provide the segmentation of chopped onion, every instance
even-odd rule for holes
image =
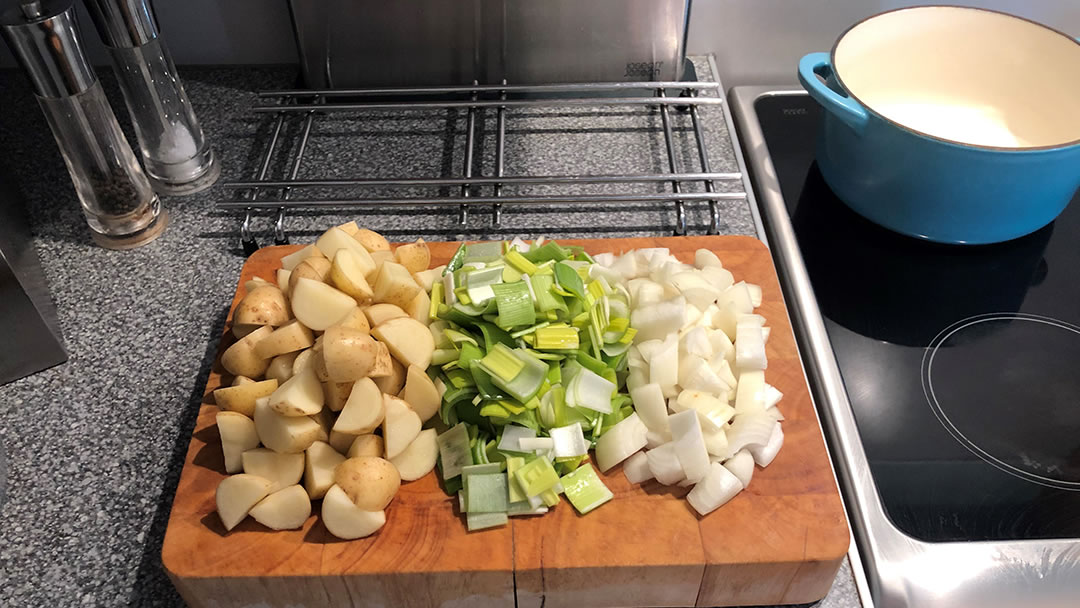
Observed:
[[[765,382],[763,398],[763,404],[766,410],[775,406],[776,406],[783,397],[783,393],[781,392],[773,386],[766,383]]]
[[[709,283],[718,289],[722,293],[736,281],[730,271],[724,268],[718,268],[714,266],[707,266],[701,269],[701,273]]]
[[[763,370],[767,368],[767,360],[762,328],[754,326],[742,326],[737,329],[735,342],[736,354],[736,370]]]
[[[755,284],[748,284],[746,285],[750,295],[751,302],[754,308],[758,308],[762,305],[763,295],[761,287]]]
[[[694,482],[698,481],[705,476],[708,471],[709,459],[700,424],[696,411],[686,411],[669,415],[669,423],[675,448],[686,478]]]
[[[636,250],[636,254],[639,260],[644,260],[647,264],[654,256],[659,256],[665,259],[670,256],[670,250],[667,248],[641,248]],[[632,252],[626,255],[631,255],[635,252]]]
[[[508,425],[504,427],[502,437],[497,447],[497,450],[515,452],[528,452],[537,449],[534,447],[528,447],[520,443],[520,439],[535,438],[537,434],[535,430],[530,428],[514,425]]]
[[[744,489],[748,486],[753,475],[755,461],[749,450],[744,449],[739,451],[730,458],[723,462],[723,466],[726,468],[738,478]]]
[[[717,354],[709,363],[710,368],[717,374],[724,383],[733,388],[738,384],[735,376],[731,369],[729,361]],[[722,332],[718,332],[722,335]]]
[[[554,450],[555,446],[553,438],[548,437],[522,437],[518,442],[521,448],[520,452],[531,452],[535,453],[538,450],[545,451],[550,450]],[[503,449],[500,442],[499,450]]]
[[[664,339],[668,334],[677,333],[684,325],[686,310],[686,300],[681,296],[674,299],[638,307],[631,313],[630,325],[638,330],[634,342],[641,342],[652,339]]]
[[[739,376],[736,390],[735,407],[736,413],[758,412],[765,410],[765,392],[764,371],[744,371]]]
[[[728,335],[722,329],[715,329],[707,332],[709,341],[715,357],[721,357],[732,362],[734,361],[734,345]],[[719,313],[719,308],[716,312]]]
[[[726,402],[710,393],[698,390],[688,389],[684,389],[675,400],[676,404],[671,406],[672,411],[677,412],[692,409],[702,412],[706,412],[718,408],[730,408]]]
[[[781,421],[786,420],[784,416],[777,406],[773,406],[766,409],[766,412],[774,417],[777,421]]]
[[[638,451],[623,462],[623,471],[628,480],[632,483],[638,484],[654,477],[652,472],[649,468],[648,459],[644,451]]]
[[[608,267],[612,270],[620,274],[624,280],[630,280],[639,277],[639,270],[638,257],[632,252],[620,256]]]
[[[628,390],[632,391],[648,383],[648,374],[646,368],[642,367],[636,367],[630,366],[626,381],[626,386]]]
[[[710,457],[726,457],[730,452],[726,431],[722,428],[703,428],[702,432],[706,449]]]
[[[766,322],[765,317],[759,314],[753,313],[743,314],[738,315],[736,321],[737,327],[747,326],[750,327],[764,327]]]
[[[678,363],[678,384],[685,389],[701,391],[717,394],[728,392],[731,387],[721,379],[712,369],[705,360],[700,357],[692,355],[688,355]]]
[[[769,441],[774,431],[774,426],[778,423],[771,415],[764,411],[756,412],[737,414],[727,432],[729,444],[729,453],[733,454],[744,448],[754,446],[765,446]]]
[[[616,257],[613,253],[609,252],[605,252],[593,255],[592,254],[593,261],[598,265],[602,266],[606,268],[611,266],[615,262]]]
[[[646,452],[648,466],[654,477],[661,483],[665,485],[673,485],[686,478],[684,471],[680,462],[673,442],[668,442]]]
[[[729,341],[735,340],[736,336],[737,323],[736,318],[738,314],[733,303],[728,303],[718,308],[717,314],[714,314],[712,321],[712,326],[716,329],[720,330],[728,337]],[[732,353],[731,359],[734,360],[734,354]]]
[[[671,441],[670,432],[665,433],[650,431],[646,435],[646,448],[651,450],[668,443]]]
[[[623,280],[622,275],[616,271],[607,267],[598,264],[594,264],[589,267],[588,273],[590,278],[598,280],[602,280],[609,284],[619,282]]]
[[[680,272],[671,277],[670,282],[680,293],[686,297],[687,301],[702,309],[714,303],[720,292],[707,281],[697,270]]]
[[[697,326],[687,331],[680,339],[680,357],[684,355],[694,355],[706,360],[712,359],[714,353],[712,344],[710,343],[708,334],[705,328]]]
[[[585,441],[580,423],[575,423],[567,426],[553,428],[548,431],[553,443],[553,456],[558,458],[584,456],[588,451],[588,445]]]
[[[702,313],[700,309],[692,303],[688,303],[685,308],[684,322],[679,332],[680,333],[680,337],[694,327],[699,322],[702,317]]]
[[[784,437],[781,424],[776,422],[768,440],[765,445],[749,445],[748,449],[756,463],[762,467],[767,467],[773,460],[782,446]]]
[[[677,336],[673,333],[666,339],[649,360],[650,383],[658,384],[666,397],[677,395],[676,386],[679,380],[678,351],[678,345]]]
[[[635,345],[636,349],[647,366],[652,357],[664,346],[664,341],[661,339],[654,339],[641,342]]]
[[[707,267],[712,267],[723,268],[722,263],[718,256],[713,252],[707,249],[702,248],[695,251],[694,262],[694,266],[699,269],[703,269]]]
[[[743,314],[752,313],[754,308],[750,290],[745,282],[739,281],[720,294],[717,300],[718,306],[723,310],[727,305],[731,304],[736,314]]]
[[[719,463],[711,463],[707,475],[691,490],[687,497],[689,503],[699,514],[706,515],[727,502],[741,491],[743,487],[739,479]]]
[[[637,452],[646,446],[648,429],[635,412],[605,431],[596,442],[595,451],[596,463],[600,470],[604,472]]]
[[[637,278],[629,281],[628,286],[631,296],[631,301],[636,308],[658,303],[664,299],[665,291],[663,287],[657,283],[647,278]]]
[[[669,432],[667,407],[660,386],[656,384],[647,384],[630,390],[630,397],[634,404],[634,408],[643,423],[649,430],[663,434]]]

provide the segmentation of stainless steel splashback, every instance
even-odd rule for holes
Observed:
[[[313,88],[438,85],[499,84],[504,80],[516,84],[673,80],[681,79],[691,0],[397,0],[388,3],[375,0],[289,0],[305,84]]]

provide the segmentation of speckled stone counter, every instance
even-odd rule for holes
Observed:
[[[67,363],[0,388],[0,449],[7,454],[7,499],[0,507],[0,606],[47,606],[182,605],[160,565],[160,548],[173,495],[218,338],[244,257],[238,246],[239,217],[212,208],[227,193],[219,186],[189,198],[163,197],[172,221],[162,238],[130,252],[105,251],[92,244],[62,160],[23,75],[0,71],[0,172],[23,192],[37,250],[53,293],[70,359]],[[640,109],[546,108],[519,112],[508,121],[507,171],[537,175],[579,172],[661,172],[667,167],[658,113]],[[597,207],[506,209],[500,228],[493,228],[488,210],[474,210],[466,227],[458,226],[456,209],[414,210],[391,214],[382,208],[346,215],[291,214],[285,223],[294,241],[304,240],[332,222],[355,218],[395,239],[499,237],[514,234],[568,237],[671,234],[676,218],[670,203]],[[423,115],[377,114],[362,122],[334,116],[318,121],[300,175],[315,177],[349,176],[361,170],[371,175],[456,175],[461,169],[465,114],[442,112]],[[181,69],[195,109],[222,162],[223,180],[252,177],[273,122],[249,112],[257,90],[292,86],[296,74],[292,68]],[[720,108],[705,108],[703,116],[714,171],[738,171]],[[755,234],[751,212],[743,200],[721,203],[722,229],[730,234]],[[853,607],[859,604],[846,563],[823,607]],[[675,117],[677,148],[685,170],[696,170],[696,155],[686,117]],[[708,206],[700,203],[687,206],[691,232],[703,232]],[[122,122],[127,119],[110,73],[101,78]],[[257,216],[254,225],[261,243],[270,244],[271,216]],[[493,137],[494,115],[481,120],[483,137]],[[490,139],[481,162],[489,174],[493,162]],[[283,175],[285,158],[274,160],[272,175]],[[707,62],[698,62],[699,74],[707,78]],[[285,129],[293,142],[297,126],[291,123]],[[577,191],[605,192],[600,186]]]

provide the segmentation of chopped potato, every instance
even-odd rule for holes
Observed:
[[[335,255],[330,274],[330,278],[333,285],[345,293],[351,296],[361,305],[370,303],[374,296],[372,288],[365,277],[374,271],[374,266],[366,267],[357,254],[349,249],[340,249]],[[367,261],[371,260],[369,255]]]
[[[243,414],[236,412],[223,411],[216,414],[216,422],[221,442],[226,472],[231,473],[242,471],[243,467],[242,454],[247,450],[255,448],[259,445],[259,439],[254,422]]]
[[[326,282],[329,276],[332,265],[328,258],[316,257],[305,259],[291,271],[289,279],[289,293],[292,293],[297,283],[302,277],[320,282]]]
[[[420,272],[426,270],[430,263],[430,251],[428,246],[423,239],[418,239],[415,243],[399,245],[394,252],[396,261],[408,270],[410,274]]]
[[[441,404],[441,396],[434,383],[422,368],[412,365],[407,369],[405,386],[400,395],[418,415],[422,422],[426,422],[437,413]]]
[[[337,325],[328,328],[323,336],[322,357],[330,382],[354,382],[369,375],[376,362],[378,347],[374,339],[364,331]]]
[[[218,486],[216,492],[216,505],[217,511],[226,530],[231,530],[245,518],[253,507],[269,494],[270,481],[250,474],[239,474],[225,478]]]
[[[437,441],[437,434],[435,429],[426,429],[421,431],[413,441],[400,453],[391,459],[392,464],[397,468],[402,481],[413,481],[419,479],[434,469],[439,453],[439,449]]]
[[[388,261],[383,263],[378,272],[373,286],[374,292],[374,298],[376,302],[393,304],[404,309],[421,289],[412,277],[408,269],[397,263]]]
[[[255,402],[258,398],[270,396],[278,387],[278,380],[272,379],[256,382],[249,379],[247,383],[216,389],[214,393],[215,403],[222,409],[240,413],[249,418],[254,416]]]
[[[344,491],[338,486],[334,484],[327,492],[323,500],[321,513],[323,522],[329,532],[336,537],[346,540],[356,539],[369,536],[374,533],[386,523],[385,511],[365,511],[356,506]]]
[[[284,416],[308,416],[319,413],[322,409],[325,401],[322,386],[312,368],[308,367],[288,380],[275,390],[269,397],[269,405],[276,412]]]
[[[323,384],[323,389],[325,397],[325,405],[330,411],[337,412],[342,410],[351,392],[354,382],[344,382],[340,383],[331,381],[328,381]]]
[[[309,328],[316,331],[323,331],[342,320],[357,304],[353,298],[327,284],[302,277],[293,288],[291,301],[293,313],[299,321]]]
[[[368,306],[362,310],[368,320],[370,327],[374,327],[394,318],[400,318],[410,316],[401,307],[391,304],[381,303]]]
[[[387,394],[396,395],[401,391],[405,383],[406,375],[406,368],[399,362],[395,359],[391,358],[391,370],[390,374],[380,377],[372,377],[376,384],[382,392]]]
[[[419,417],[406,402],[397,397],[384,394],[383,399],[385,412],[382,427],[386,458],[394,458],[403,451],[416,437],[420,433],[422,424]]]
[[[357,435],[347,451],[347,458],[354,458],[362,456],[367,456],[382,457],[385,453],[385,445],[382,437],[374,434]]]
[[[299,485],[293,485],[278,490],[270,494],[250,509],[249,514],[259,523],[273,530],[283,530],[298,529],[302,527],[311,514],[311,503],[307,492]]]
[[[267,283],[257,287],[251,291],[241,300],[233,314],[233,323],[239,325],[264,325],[279,326],[290,320],[283,292],[275,285]]]
[[[307,495],[311,499],[321,499],[334,483],[335,468],[347,459],[329,444],[324,442],[315,442],[307,450],[304,471],[304,485]]]
[[[401,479],[395,466],[389,461],[379,457],[362,456],[345,460],[337,465],[334,474],[334,483],[344,491],[356,506],[366,511],[378,511],[386,508],[395,496],[400,486]]]
[[[389,251],[390,247],[389,243],[385,237],[378,233],[368,229],[360,228],[353,236],[367,251],[372,253],[380,251]]]
[[[254,420],[258,436],[264,446],[280,453],[300,453],[307,449],[313,442],[317,440],[322,430],[320,424],[307,416],[284,416],[274,411],[269,404],[269,398],[263,398],[256,401]]]
[[[258,328],[226,349],[221,358],[221,364],[228,372],[234,375],[241,375],[253,378],[262,377],[270,363],[270,359],[258,356],[255,350],[255,345],[264,338],[273,333],[273,328],[267,325]]]
[[[431,362],[432,355],[435,349],[434,339],[426,325],[410,317],[392,319],[372,328],[371,335],[388,346],[391,354],[404,365],[427,369]]]
[[[268,492],[275,492],[283,488],[299,483],[303,474],[305,458],[304,453],[292,453],[282,454],[266,448],[255,448],[244,452],[242,456],[243,468],[244,473],[260,477],[270,482]]]
[[[276,329],[270,334],[258,341],[255,345],[255,354],[260,357],[270,359],[279,355],[302,350],[311,346],[314,342],[312,331],[297,320],[292,320]]]
[[[356,435],[361,435],[372,432],[382,423],[385,411],[382,394],[371,378],[365,378],[354,383],[352,390],[334,425],[333,430]]]

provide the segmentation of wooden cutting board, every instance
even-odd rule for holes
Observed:
[[[591,253],[624,251],[644,247],[667,247],[681,260],[692,261],[695,249],[712,249],[739,280],[760,284],[764,292],[761,312],[773,329],[767,347],[767,381],[783,391],[785,445],[768,469],[757,468],[749,488],[712,514],[699,518],[683,498],[687,490],[651,482],[638,486],[629,483],[618,466],[602,476],[616,498],[588,516],[580,516],[565,501],[543,517],[513,518],[508,526],[468,534],[453,501],[440,490],[434,474],[404,485],[387,511],[387,523],[374,537],[346,542],[330,536],[317,516],[319,502],[313,504],[313,515],[300,531],[273,532],[249,519],[227,534],[215,513],[215,488],[225,475],[211,392],[223,383],[220,362],[215,360],[177,490],[162,551],[163,564],[181,595],[191,606],[318,606],[459,607],[712,606],[806,603],[821,599],[828,591],[849,545],[848,527],[769,251],[753,237],[681,237],[559,241],[583,246]],[[232,307],[243,297],[245,282],[256,275],[272,281],[281,257],[300,246],[280,246],[258,250],[244,265]],[[457,243],[431,243],[432,265],[446,263]],[[217,354],[234,339],[227,330]]]

